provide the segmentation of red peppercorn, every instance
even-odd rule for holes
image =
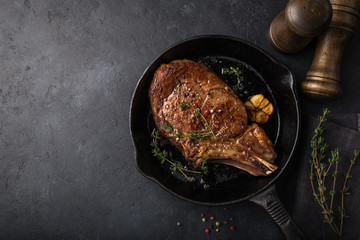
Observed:
[[[232,231],[236,230],[235,229],[235,226],[231,226],[230,229]]]
[[[210,233],[210,229],[206,228],[205,231],[208,235]]]
[[[205,110],[205,114],[209,114],[211,112],[208,110],[209,109]]]
[[[197,103],[194,102],[193,105],[194,108],[197,108],[198,107]]]
[[[212,216],[209,218],[212,220],[214,220],[214,217]]]
[[[201,215],[202,219],[204,216],[203,212]]]

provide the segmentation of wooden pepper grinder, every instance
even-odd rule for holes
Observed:
[[[332,9],[329,0],[290,0],[287,5],[285,10],[281,12],[276,16],[271,24],[269,31],[269,39],[275,49],[284,53],[295,53],[301,50],[307,46],[314,36],[318,36],[326,29],[330,22],[332,17]]]
[[[340,69],[341,61],[344,49],[348,41],[354,34],[360,18],[360,0],[330,0],[333,8],[333,17],[329,27],[325,33],[320,36],[318,40],[312,65],[307,73],[306,78],[301,85],[303,92],[307,95],[317,99],[334,99],[340,96],[342,91],[340,84]]]

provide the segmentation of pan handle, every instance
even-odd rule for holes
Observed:
[[[251,201],[263,207],[270,215],[275,222],[280,228],[282,232],[287,240],[302,240],[307,239],[305,236],[292,219],[287,211],[283,205],[280,201],[276,192],[276,188],[274,184],[259,194],[249,199]]]

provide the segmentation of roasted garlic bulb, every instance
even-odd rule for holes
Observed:
[[[245,102],[246,109],[247,108],[249,120],[252,122],[261,123],[266,123],[273,112],[274,109],[273,106],[268,99],[263,96],[265,95],[259,94],[252,96]]]

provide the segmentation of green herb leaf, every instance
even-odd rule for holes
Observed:
[[[193,139],[197,139],[200,138],[203,132],[201,131],[196,131],[192,132],[189,132],[189,138]]]
[[[210,138],[212,134],[211,133],[210,131],[206,131],[202,130],[203,131],[199,131],[189,132],[188,134],[189,138],[194,139],[206,140]]]
[[[221,74],[224,74],[222,75],[226,74],[230,74],[230,69],[228,68],[222,68],[221,70]]]
[[[240,74],[242,74],[241,70],[237,67],[231,67],[229,68],[223,68],[222,67],[221,72],[224,76],[224,74],[235,75],[237,80],[237,83],[232,88],[236,90],[240,88],[240,83],[244,81],[244,77]]]
[[[178,130],[177,129],[176,138],[180,138],[181,136],[181,132]]]
[[[310,162],[311,169],[309,177],[315,202],[319,204],[322,210],[322,214],[324,215],[324,221],[331,225],[331,227],[337,235],[341,237],[343,233],[343,218],[347,216],[344,207],[344,196],[351,194],[347,185],[347,182],[352,176],[350,172],[354,164],[356,159],[360,154],[360,150],[355,150],[353,156],[350,160],[350,166],[343,176],[345,176],[343,186],[340,190],[335,190],[338,173],[340,159],[340,149],[336,148],[329,152],[327,151],[329,147],[322,135],[325,130],[322,124],[327,121],[327,115],[331,112],[326,108],[325,108],[322,115],[318,117],[319,123],[315,128],[310,143],[312,149]],[[335,206],[338,208],[340,217],[340,223],[334,222],[333,208],[339,201],[334,200],[334,198],[336,191],[341,193],[339,206]],[[331,190],[329,191],[330,201],[325,197],[327,183],[325,178],[329,175],[328,173],[333,166],[335,168],[332,175],[333,177]],[[328,165],[323,162],[330,153],[332,157],[327,159]]]
[[[310,175],[310,180],[312,180],[313,182],[314,178],[314,174],[312,172]]]
[[[353,157],[356,158],[360,155],[360,151],[358,150],[354,150],[353,156],[354,155]]]
[[[344,174],[346,178],[352,178],[352,175],[349,173],[347,172]]]
[[[201,165],[199,167],[202,171],[204,174],[208,174],[208,172],[207,159],[203,158],[202,161]]]
[[[163,125],[164,128],[167,133],[171,133],[173,130],[173,129],[169,122],[165,121],[165,123]]]
[[[180,102],[180,107],[182,111],[183,111],[190,108],[190,104],[185,102]]]
[[[195,177],[190,177],[184,173],[184,171],[192,173],[200,174],[201,172],[189,170],[189,169],[184,168],[181,162],[173,162],[167,158],[169,154],[166,150],[161,151],[161,150],[158,145],[160,138],[161,140],[161,135],[157,129],[154,129],[151,136],[153,137],[153,139],[150,145],[151,145],[152,149],[151,151],[152,155],[160,160],[161,164],[163,164],[166,162],[170,163],[170,166],[173,171],[179,170],[184,176],[186,180],[190,181],[194,181]],[[177,130],[177,135],[182,133],[180,133],[181,132]]]

